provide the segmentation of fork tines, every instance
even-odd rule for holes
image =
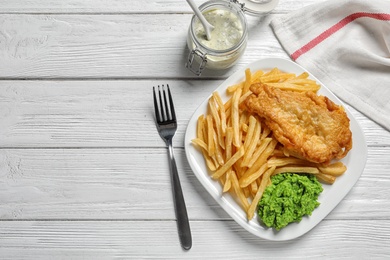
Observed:
[[[156,118],[157,122],[161,122],[174,121],[176,120],[176,117],[172,98],[170,90],[168,83],[166,86],[167,92],[167,95],[163,84],[160,90],[160,85],[158,85],[158,89],[159,103],[157,100],[156,94],[155,87],[153,87],[154,105]],[[168,99],[167,101],[167,96],[168,94]],[[168,100],[169,100],[169,104],[168,105]],[[164,99],[164,103],[163,105],[163,101]]]

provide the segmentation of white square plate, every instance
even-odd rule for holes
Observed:
[[[229,215],[241,226],[251,233],[259,237],[269,240],[280,241],[294,239],[306,233],[314,227],[332,211],[356,183],[363,171],[365,166],[367,155],[367,148],[363,132],[358,123],[346,107],[345,109],[350,120],[350,126],[352,133],[353,143],[353,147],[342,161],[347,167],[347,171],[341,176],[337,178],[336,182],[332,185],[323,184],[324,189],[319,198],[320,206],[314,210],[311,216],[305,217],[298,223],[292,223],[279,231],[267,227],[259,223],[257,214],[252,220],[247,220],[245,212],[228,193],[222,194],[222,188],[219,182],[212,179],[206,165],[202,154],[197,148],[192,145],[191,140],[196,138],[196,130],[197,120],[200,115],[206,113],[207,109],[208,97],[197,109],[190,120],[185,135],[185,148],[187,158],[192,169],[196,176],[205,188],[210,194]],[[244,80],[246,68],[250,68],[253,73],[259,69],[267,71],[275,67],[279,68],[282,71],[298,74],[306,71],[311,79],[316,80],[321,86],[318,94],[328,96],[335,104],[344,105],[339,99],[317,79],[302,67],[295,63],[286,59],[274,58],[266,58],[257,61],[236,72],[220,85],[216,90],[221,96],[224,102],[228,99],[226,92],[226,88],[231,85],[238,83]]]

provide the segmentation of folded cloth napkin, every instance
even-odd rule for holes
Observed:
[[[277,38],[291,58],[308,70],[335,94],[340,98],[390,131],[390,0],[331,0],[309,6],[273,20],[271,25]]]

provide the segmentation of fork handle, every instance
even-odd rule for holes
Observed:
[[[186,207],[183,195],[179,177],[175,160],[172,146],[172,142],[171,140],[167,142],[168,146],[169,154],[169,158],[171,174],[171,179],[173,187],[173,195],[175,207],[179,237],[182,246],[185,250],[189,250],[192,246],[192,238]]]

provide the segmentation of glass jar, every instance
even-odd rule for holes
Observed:
[[[248,36],[247,22],[244,13],[245,12],[252,14],[261,14],[271,11],[276,5],[279,0],[246,0],[241,3],[236,0],[211,0],[201,5],[199,9],[205,16],[208,21],[215,27],[212,33],[211,40],[207,40],[202,26],[197,16],[193,16],[189,27],[187,39],[187,45],[189,49],[189,54],[186,67],[195,74],[199,76],[205,68],[219,70],[228,68],[235,64],[238,59],[242,56],[246,48]]]

